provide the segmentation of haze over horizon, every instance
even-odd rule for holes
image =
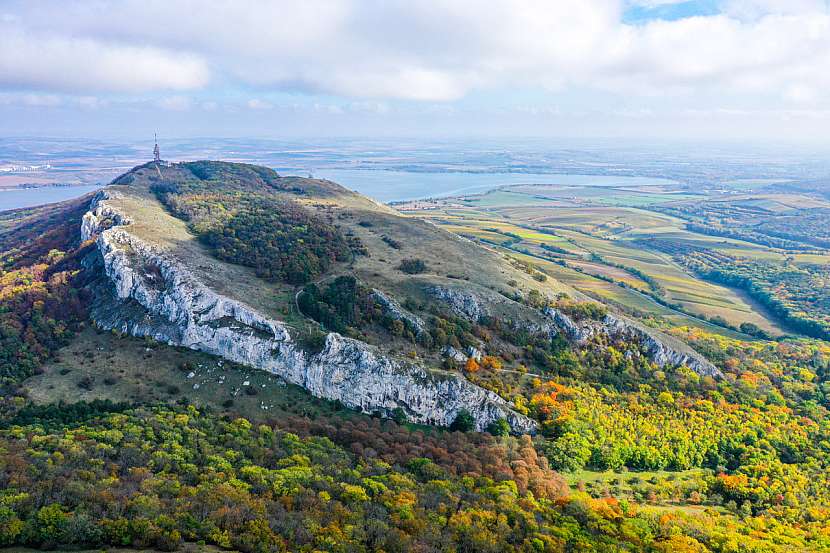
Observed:
[[[592,0],[552,2],[506,1],[488,3],[487,9],[468,1],[401,3],[361,2],[216,2],[210,11],[191,1],[137,1],[72,3],[10,0],[0,4],[0,132],[13,136],[133,137],[158,130],[163,137],[211,136],[293,138],[322,136],[491,137],[621,138],[626,140],[737,141],[827,144],[825,129],[830,113],[830,8],[825,0]]]

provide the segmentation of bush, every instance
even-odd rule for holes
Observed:
[[[383,236],[382,239],[385,243],[394,249],[399,250],[402,248],[402,247],[401,243],[394,239],[388,236]]]
[[[769,334],[755,324],[750,322],[745,322],[740,325],[740,331],[748,335],[764,339],[769,339],[771,338]]]
[[[469,411],[462,409],[457,413],[456,417],[449,428],[454,431],[467,432],[472,431],[475,427],[475,420]]]
[[[578,302],[562,299],[555,303],[556,308],[576,321],[589,320],[595,320],[599,321],[605,318],[608,312],[607,306],[594,302]]]
[[[505,436],[509,435],[511,429],[509,424],[506,419],[500,418],[491,422],[487,427],[487,432],[494,436]]]
[[[426,263],[420,259],[414,258],[412,259],[406,259],[402,260],[398,268],[401,271],[408,274],[419,274],[425,272],[427,269]]]
[[[211,182],[211,188],[186,182],[152,188],[160,200],[179,218],[188,221],[190,229],[210,248],[215,256],[225,261],[255,268],[257,276],[268,280],[302,284],[327,271],[333,263],[348,261],[353,255],[366,252],[358,237],[345,238],[338,228],[319,214],[292,200],[275,198],[263,193],[234,190],[234,182]]]
[[[408,422],[408,418],[404,410],[400,407],[396,407],[392,413],[392,420],[396,422],[397,424],[401,425]]]
[[[340,333],[346,333],[350,327],[359,328],[380,316],[375,307],[368,288],[359,283],[353,276],[340,276],[335,279],[324,288],[319,287],[315,284],[307,285],[298,298],[298,305],[303,315],[310,317],[323,325],[326,329]]]
[[[311,354],[315,354],[319,353],[324,349],[327,337],[327,334],[317,331],[316,331],[300,338],[300,343],[301,347]]]

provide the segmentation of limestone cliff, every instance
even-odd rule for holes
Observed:
[[[380,290],[374,289],[372,292],[372,297],[376,303],[382,307],[385,316],[389,317],[394,320],[400,320],[414,332],[416,336],[420,336],[427,331],[424,321],[419,317],[402,308],[396,301]]]
[[[597,333],[637,340],[645,346],[649,359],[660,367],[685,365],[702,376],[722,377],[721,371],[702,356],[678,340],[623,317],[608,313],[602,321],[589,321],[577,323],[559,310],[548,307],[543,311],[569,338],[579,343],[584,343]]]
[[[166,343],[195,349],[274,373],[319,397],[340,401],[346,406],[366,412],[390,416],[395,409],[403,409],[410,421],[448,426],[462,408],[473,414],[479,431],[498,418],[506,418],[516,433],[533,433],[537,427],[532,420],[511,410],[506,402],[495,394],[472,384],[457,374],[432,371],[413,363],[383,355],[377,349],[362,342],[331,333],[327,335],[323,349],[315,354],[296,345],[287,326],[236,300],[220,295],[205,285],[177,259],[129,233],[130,218],[108,202],[111,192],[105,191],[95,197],[82,223],[81,233],[83,240],[96,236],[97,253],[86,261],[87,267],[99,275],[92,315],[97,325],[138,336],[148,336]]]
[[[477,322],[483,317],[489,314],[484,302],[477,295],[470,292],[441,286],[431,286],[426,289],[426,294],[446,304],[456,315],[466,318],[471,321]]]
[[[702,376],[722,377],[721,371],[702,356],[680,341],[620,315],[608,314],[600,321],[582,321],[578,323],[557,309],[546,307],[540,313],[545,317],[541,323],[529,320],[515,320],[513,324],[533,332],[540,332],[552,338],[560,331],[569,339],[577,344],[584,344],[592,337],[598,334],[604,334],[615,337],[621,337],[638,342],[644,346],[649,359],[660,367],[685,365]],[[476,321],[487,313],[487,301],[468,290],[447,287],[431,286],[425,290],[428,295],[441,302],[451,311],[457,315]],[[444,351],[444,355],[456,359],[467,359],[453,348]]]

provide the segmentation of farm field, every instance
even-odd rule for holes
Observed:
[[[767,210],[775,214],[789,214],[798,209],[823,209],[826,201],[793,194],[737,195],[726,197],[720,194],[710,197],[666,186],[615,188],[611,187],[537,186],[521,185],[447,201],[447,208],[432,203],[430,209],[411,211],[457,234],[482,243],[537,267],[554,279],[579,291],[623,308],[664,318],[674,324],[689,324],[732,334],[744,324],[774,336],[793,332],[791,328],[743,289],[704,278],[689,268],[678,251],[709,251],[733,258],[815,267],[830,262],[830,257],[824,251],[787,251],[751,240],[751,236],[720,236],[694,231],[683,214],[691,206],[713,204],[720,210]]]

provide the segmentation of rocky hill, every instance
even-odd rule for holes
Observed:
[[[533,271],[421,220],[409,218],[331,182],[283,176],[263,167],[215,162],[146,164],[126,173],[89,200],[77,229],[79,243],[88,244],[80,263],[90,301],[90,317],[98,327],[201,351],[278,375],[316,395],[364,412],[420,423],[451,426],[461,414],[469,414],[478,431],[504,419],[515,433],[535,433],[537,423],[516,410],[503,398],[464,377],[482,362],[500,366],[502,360],[532,353],[554,366],[563,338],[577,347],[602,347],[603,341],[625,339],[633,349],[627,353],[660,366],[686,365],[702,376],[719,377],[719,371],[684,344],[618,315],[581,318],[577,308],[585,298],[557,282],[536,278]]]

